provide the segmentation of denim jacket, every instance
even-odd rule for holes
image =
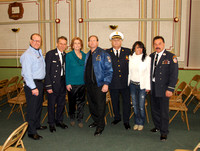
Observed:
[[[97,47],[94,52],[92,56],[92,61],[95,75],[97,83],[98,88],[99,87],[105,84],[109,85],[111,83],[113,72],[111,60],[110,55],[105,51],[99,47]],[[87,61],[89,56],[91,52],[91,50],[87,53],[85,61],[85,66],[86,68]]]

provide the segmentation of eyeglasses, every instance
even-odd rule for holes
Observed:
[[[32,41],[37,43],[41,43],[41,41],[40,40],[36,40],[32,39]]]

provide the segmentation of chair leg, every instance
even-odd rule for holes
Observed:
[[[108,101],[107,107],[108,105],[108,110],[111,118],[112,116],[112,115],[109,102]]]
[[[179,112],[178,110],[169,121],[169,125],[175,117]]]
[[[87,118],[85,122],[87,123],[91,116],[91,113]]]
[[[133,110],[131,114],[129,118],[130,120],[134,114],[134,112]],[[132,111],[133,109],[133,108],[132,106],[131,109]]]
[[[181,111],[181,118],[184,123],[185,121],[185,119],[183,111]]]
[[[22,105],[18,105],[20,106],[21,113],[24,121],[25,123],[25,119],[22,107]]]
[[[189,131],[190,130],[189,125],[187,114],[187,111],[185,111],[186,122],[188,130]]]
[[[48,112],[47,112],[41,122],[42,124],[46,118],[48,114]]]
[[[145,109],[146,115],[147,123],[149,123],[149,120],[147,108],[145,105]]]
[[[196,112],[200,107],[200,101],[196,106],[194,110],[193,109],[193,113],[197,113]]]
[[[14,111],[15,105],[17,104],[14,104],[7,118],[8,119],[9,119],[11,115]]]
[[[67,118],[69,117],[66,105],[65,106],[65,111]]]
[[[112,117],[114,117],[114,113],[113,109],[112,100],[110,100],[110,104],[112,115]]]
[[[187,106],[190,104],[194,97],[194,94],[188,103]]]

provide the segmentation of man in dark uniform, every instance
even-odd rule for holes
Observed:
[[[67,38],[63,36],[62,36],[57,39],[57,48],[48,52],[47,52],[45,60],[46,62],[46,72],[45,83],[45,87],[47,91],[48,103],[48,120],[49,128],[50,132],[56,131],[55,126],[55,125],[64,129],[69,127],[67,125],[63,123],[63,115],[65,104],[66,89],[65,84],[65,68],[64,70],[65,64],[65,51],[67,47]],[[56,119],[55,116],[55,105],[57,105],[56,108]]]
[[[150,130],[153,132],[161,131],[160,132],[161,135],[160,138],[161,141],[165,141],[167,138],[169,122],[169,97],[171,97],[175,87],[178,77],[178,63],[177,59],[175,55],[165,50],[165,43],[164,38],[160,36],[156,36],[153,40],[153,44],[155,51],[155,52],[150,55],[151,59],[151,104],[152,118],[155,126],[156,127]]]
[[[131,52],[130,49],[122,47],[121,48],[123,38],[123,34],[120,32],[113,32],[112,34],[111,32],[110,39],[112,44],[112,48],[106,50],[110,55],[111,56],[113,71],[113,77],[110,85],[109,86],[110,93],[113,106],[114,114],[114,121],[110,124],[115,125],[121,121],[120,108],[119,98],[119,94],[121,93],[123,102],[123,120],[125,128],[126,129],[130,129],[129,121],[131,105],[130,104],[130,94],[128,84],[128,66],[129,56]]]

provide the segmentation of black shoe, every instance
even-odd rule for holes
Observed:
[[[39,130],[43,130],[47,129],[47,126],[41,126],[35,129]]]
[[[28,137],[33,138],[31,139],[38,140],[43,138],[43,137],[37,134],[28,134]]]
[[[63,128],[64,129],[68,128],[68,126],[62,122],[60,122],[55,124],[57,125],[55,126]]]
[[[158,128],[154,128],[149,131],[153,132],[154,132],[154,133],[159,131],[159,129]]]
[[[167,135],[161,134],[160,139],[162,141],[166,141],[167,139]]]
[[[102,131],[105,130],[101,128],[97,128],[94,134],[94,136],[98,136],[102,134]]]
[[[111,125],[116,125],[117,124],[122,120],[113,120],[115,121],[111,122]]]
[[[55,126],[49,125],[49,128],[50,132],[54,133],[52,132],[57,130],[56,129]]]
[[[126,130],[130,129],[130,127],[129,123],[124,123],[124,126]]]
[[[87,127],[92,128],[93,128],[97,126],[98,125],[94,122]]]

